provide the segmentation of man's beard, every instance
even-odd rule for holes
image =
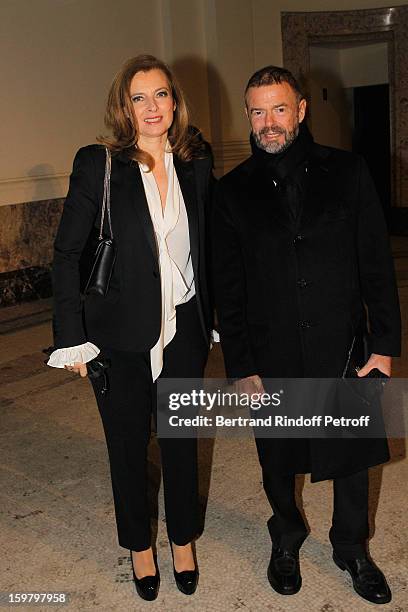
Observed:
[[[268,153],[276,154],[281,153],[287,150],[298,136],[299,130],[299,123],[297,123],[292,130],[286,130],[283,128],[263,128],[258,132],[253,132],[253,135],[256,145]],[[285,138],[283,143],[277,142],[269,142],[265,144],[261,139],[262,135],[271,134],[284,134]]]

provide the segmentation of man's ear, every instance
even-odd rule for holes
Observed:
[[[300,124],[303,120],[304,120],[306,112],[307,103],[305,99],[303,97],[299,103],[298,112],[298,118]]]

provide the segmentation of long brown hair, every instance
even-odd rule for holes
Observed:
[[[137,123],[130,95],[130,86],[133,76],[140,71],[147,72],[154,69],[160,70],[165,74],[174,100],[176,104],[173,122],[169,130],[168,136],[172,151],[183,161],[189,161],[193,158],[201,156],[202,150],[202,141],[197,130],[189,129],[189,115],[186,103],[181,89],[170,69],[164,62],[151,55],[138,55],[125,62],[114,78],[109,91],[105,115],[105,126],[112,131],[112,137],[99,137],[98,141],[108,147],[113,154],[126,149],[130,158],[147,165],[151,171],[154,166],[154,161],[151,155],[137,147],[138,137]]]

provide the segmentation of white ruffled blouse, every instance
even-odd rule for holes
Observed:
[[[195,294],[194,277],[190,249],[188,219],[183,197],[173,162],[173,154],[166,151],[164,160],[168,181],[168,185],[165,208],[162,208],[160,193],[154,175],[143,165],[139,164],[148,205],[155,233],[161,281],[162,313],[160,337],[150,352],[151,369],[153,381],[157,379],[163,367],[163,353],[164,349],[174,337],[176,332],[176,306],[188,302]],[[87,342],[79,346],[58,349],[53,352],[48,361],[49,366],[62,368],[66,365],[72,365],[76,362],[86,363],[97,356],[100,351],[94,344]]]
[[[161,283],[162,309],[161,332],[157,342],[150,352],[151,367],[153,380],[157,379],[162,369],[163,363],[163,350],[171,342],[176,332],[176,306],[190,300],[195,294],[194,276],[191,259],[188,220],[183,197],[173,162],[173,154],[166,151],[164,160],[168,183],[166,202],[163,210],[159,190],[153,174],[143,165],[139,164],[150,213],[155,233],[159,264]]]

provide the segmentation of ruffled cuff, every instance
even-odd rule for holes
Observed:
[[[97,346],[87,341],[86,343],[72,347],[58,349],[52,352],[47,363],[50,367],[62,368],[66,365],[72,366],[76,363],[87,363],[96,357],[100,352]]]

